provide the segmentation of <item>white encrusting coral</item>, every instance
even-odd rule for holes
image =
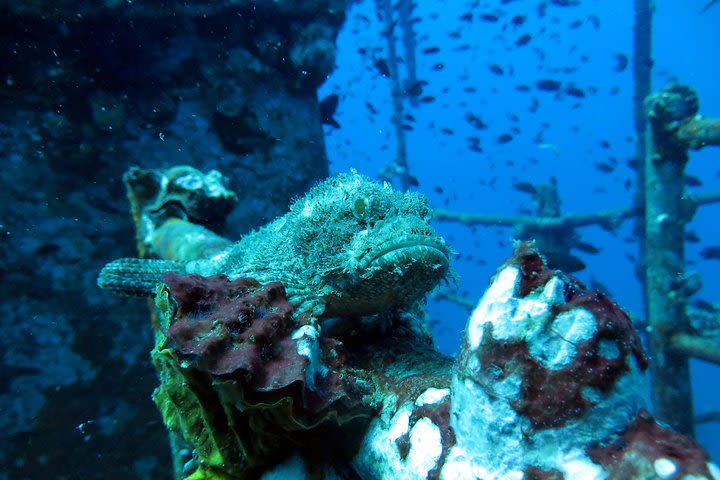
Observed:
[[[442,453],[442,438],[440,430],[430,418],[424,417],[417,420],[413,425],[409,425],[413,409],[413,403],[406,403],[393,414],[394,409],[392,403],[386,400],[381,416],[372,421],[353,463],[354,468],[362,478],[371,478],[391,480],[414,480],[427,478],[428,474],[436,465]],[[403,444],[406,449],[403,455]]]
[[[316,389],[316,378],[327,375],[327,368],[322,362],[320,357],[319,334],[317,327],[310,325],[304,325],[293,332],[291,338],[297,342],[297,350],[298,354],[308,359],[308,364],[306,368],[306,383],[312,389]]]
[[[661,457],[655,460],[653,464],[654,469],[659,478],[663,480],[668,480],[674,476],[678,469],[677,465],[670,459]]]
[[[713,478],[712,480],[720,480],[720,469],[716,464],[712,462],[708,462],[707,466]]]
[[[597,336],[598,324],[593,312],[581,307],[566,308],[567,279],[559,275],[552,274],[546,282],[524,296],[519,295],[523,279],[520,268],[508,264],[498,272],[466,325],[466,352],[462,355],[452,386],[451,423],[457,439],[445,466],[448,471],[459,471],[462,464],[481,466],[486,479],[522,478],[524,470],[533,466],[545,471],[557,470],[568,478],[605,479],[604,470],[587,456],[584,448],[599,439],[613,438],[627,427],[639,409],[646,405],[645,378],[633,358],[628,358],[629,371],[619,376],[608,392],[602,392],[590,386],[581,387],[582,396],[588,401],[587,410],[578,418],[570,418],[553,426],[538,427],[522,409],[522,393],[528,386],[523,376],[524,368],[546,369],[546,375],[561,371],[578,361],[578,347]],[[517,359],[493,358],[492,341],[508,354],[508,348],[525,349],[536,364],[517,363],[532,361],[519,354]],[[619,359],[620,351],[615,341],[599,342],[599,353],[610,359]],[[490,363],[482,366],[483,357]]]
[[[450,393],[449,389],[430,388],[425,391],[416,399],[415,404],[417,406],[421,406],[433,404],[436,404],[444,400]]]

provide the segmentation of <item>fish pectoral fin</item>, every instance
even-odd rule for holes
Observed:
[[[100,288],[108,290],[117,295],[141,297],[154,295],[156,287],[166,273],[185,273],[185,263],[176,261],[132,258],[122,258],[108,263],[101,271],[98,277],[97,284]]]
[[[325,301],[315,293],[303,288],[299,288],[286,285],[286,294],[289,302],[293,307],[296,315],[307,314],[315,318],[322,316],[325,310]]]

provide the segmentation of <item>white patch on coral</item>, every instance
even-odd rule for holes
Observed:
[[[198,177],[196,173],[189,173],[175,179],[174,182],[177,185],[188,190],[198,190],[203,188],[203,183],[202,179]]]
[[[385,398],[380,416],[372,420],[358,452],[351,463],[362,478],[391,478],[403,471],[399,450],[395,440],[409,431],[409,420],[412,404],[408,404],[402,407],[393,415],[394,407],[394,402],[392,398]]]
[[[489,381],[485,384],[486,390],[493,397],[504,400],[507,403],[514,402],[520,398],[522,387],[522,376],[516,373],[513,373],[500,380]],[[503,374],[502,370],[496,366],[492,365],[488,368],[492,375],[494,369],[497,369],[497,377]]]
[[[468,363],[460,364],[452,383],[451,423],[456,435],[457,447],[463,451],[463,461],[471,465],[479,465],[492,473],[488,478],[507,479],[531,465],[547,470],[556,469],[567,473],[566,478],[603,479],[603,471],[582,453],[590,443],[613,438],[628,427],[639,409],[647,406],[647,378],[632,359],[628,359],[631,370],[619,378],[611,391],[604,393],[597,389],[585,388],[582,393],[595,404],[580,418],[569,421],[559,428],[533,429],[529,419],[512,409],[522,388],[520,375],[491,366],[478,363],[484,323],[492,322],[494,339],[505,341],[525,341],[533,355],[549,370],[566,367],[578,353],[574,345],[590,339],[597,333],[597,322],[591,311],[579,307],[552,318],[553,306],[564,303],[564,280],[554,275],[545,285],[522,299],[517,294],[520,271],[514,267],[505,267],[496,276],[467,323],[465,344],[471,348],[463,357]],[[605,354],[613,355],[612,348],[605,347]]]
[[[707,464],[708,469],[710,472],[713,479],[714,480],[720,480],[720,469],[715,463],[709,462]]]
[[[322,364],[320,357],[320,351],[318,339],[319,335],[319,330],[311,325],[305,325],[295,330],[292,334],[291,339],[297,341],[297,350],[298,354],[308,359],[308,365],[306,369],[306,382],[309,388],[315,390],[316,386],[315,382],[316,376],[326,376],[328,368]]]
[[[409,428],[409,421],[411,410],[406,406],[396,413],[391,422],[391,426],[387,433],[388,437],[392,440],[396,440],[408,432]]]
[[[451,448],[440,473],[440,480],[475,480],[479,479],[488,480],[523,480],[524,476],[523,471],[509,471],[501,464],[491,466],[497,469],[496,471],[491,471],[485,466],[471,460],[471,459],[462,448],[455,446]]]
[[[218,170],[212,170],[205,176],[206,190],[209,197],[224,197],[230,195],[234,195],[233,193],[229,192],[225,184],[226,182],[225,177]]]
[[[593,314],[584,308],[575,308],[557,315],[549,326],[537,325],[530,325],[533,330],[527,339],[529,350],[532,356],[547,369],[558,370],[567,367],[575,361],[577,353],[576,345],[591,338],[597,332],[597,322]]]
[[[415,406],[421,406],[440,403],[442,401],[449,395],[450,391],[448,388],[442,389],[434,388],[430,388],[426,390],[426,391],[419,395],[415,402]]]
[[[486,322],[497,323],[498,319],[508,317],[511,306],[510,301],[514,294],[516,284],[520,273],[518,269],[513,267],[507,267],[497,273],[491,284],[472,313],[467,325],[466,332],[470,349],[475,350],[481,344],[483,329]]]
[[[156,232],[155,226],[152,220],[147,216],[142,216],[141,219],[142,227],[140,231],[144,233],[143,238],[143,243],[146,245],[153,245],[154,241],[154,237]]]
[[[620,355],[620,350],[616,342],[605,339],[602,339],[599,344],[599,355],[607,359],[612,360],[617,359]]]
[[[414,404],[409,402],[403,405],[393,414],[394,400],[386,398],[381,415],[372,421],[357,454],[353,460],[353,466],[362,478],[370,478],[400,480],[415,480],[427,477],[428,472],[435,466],[442,453],[442,438],[440,430],[429,418],[420,418],[411,429],[409,422]],[[407,455],[403,460],[397,440],[408,434],[409,449]]]
[[[603,480],[607,478],[607,475],[600,465],[594,463],[582,452],[576,450],[570,452],[561,460],[562,464],[560,470],[565,474],[565,478],[583,480]]]
[[[442,438],[440,430],[429,418],[421,418],[414,425],[410,433],[410,450],[405,462],[408,469],[414,471],[416,476],[412,478],[426,478],[429,471],[436,466],[442,452]]]
[[[456,435],[457,445],[464,449],[470,461],[490,470],[496,469],[498,465],[523,465],[521,444],[522,440],[521,425],[528,426],[528,422],[519,417],[508,400],[492,390],[489,395],[486,389],[489,385],[481,385],[468,378],[461,379],[454,375],[451,390],[452,394],[451,409],[451,424]]]
[[[665,480],[672,478],[674,476],[678,469],[677,465],[674,462],[667,458],[662,457],[657,459],[653,462],[653,466],[656,473],[660,479]]]
[[[541,290],[535,291],[523,298],[516,296],[516,290],[519,286],[520,272],[517,267],[504,267],[497,275],[473,312],[466,328],[469,346],[474,351],[481,343],[485,323],[491,323],[493,327],[493,338],[499,340],[522,339],[546,324],[552,306],[564,302],[563,290],[564,284],[557,275],[550,279]]]

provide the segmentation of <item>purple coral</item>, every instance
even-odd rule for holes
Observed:
[[[318,413],[346,395],[338,372],[331,369],[337,353],[333,353],[338,344],[330,340],[319,340],[308,318],[294,316],[282,283],[274,282],[263,285],[251,278],[240,278],[232,282],[224,275],[210,276],[168,274],[163,280],[177,304],[176,318],[169,327],[167,335],[181,355],[198,369],[224,379],[237,380],[249,396],[267,394],[297,396],[298,406],[310,413]]]

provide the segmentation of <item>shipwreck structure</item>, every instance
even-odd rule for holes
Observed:
[[[215,186],[219,174],[177,168],[141,176],[168,187],[134,207],[148,259],[123,259],[109,263],[100,274],[98,285],[121,294],[152,295],[155,300],[155,346],[152,356],[161,381],[153,396],[173,437],[177,479],[307,478],[454,479],[560,479],[689,478],[717,480],[720,471],[694,441],[661,425],[648,413],[647,360],[629,316],[611,300],[556,270],[550,270],[533,243],[517,242],[513,255],[500,268],[469,319],[456,363],[435,351],[416,302],[449,273],[448,248],[426,223],[428,210],[419,195],[395,192],[353,172],[328,180],[295,202],[289,213],[232,245],[221,243],[218,236],[185,216],[207,197],[219,202],[232,196]],[[140,173],[135,169],[125,177],[131,198],[138,198],[135,190],[154,190],[129,181]],[[197,186],[165,201],[176,184]],[[324,240],[326,231],[336,242]]]

